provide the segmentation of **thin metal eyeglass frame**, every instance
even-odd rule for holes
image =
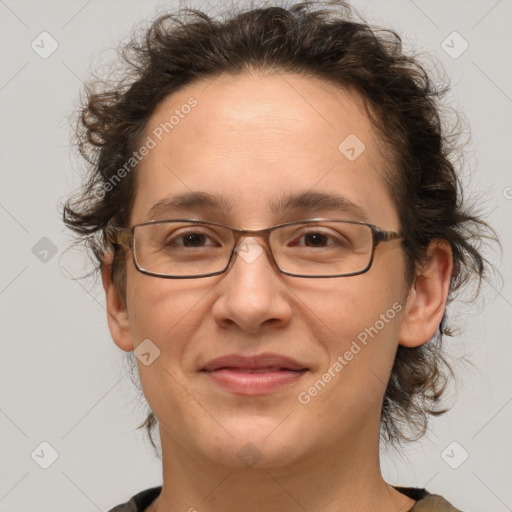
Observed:
[[[402,232],[388,231],[383,230],[372,224],[364,222],[341,219],[316,218],[304,220],[287,222],[259,230],[244,230],[231,227],[221,223],[194,219],[171,219],[150,221],[133,225],[129,227],[114,227],[114,235],[111,240],[114,243],[130,249],[133,262],[137,270],[146,275],[167,279],[188,279],[215,276],[225,273],[229,268],[239,241],[244,236],[250,236],[256,238],[263,238],[267,252],[270,256],[270,260],[274,267],[282,274],[294,277],[311,278],[349,277],[365,273],[371,268],[377,246],[382,242],[400,239],[404,236]],[[361,271],[345,274],[321,275],[308,275],[296,274],[283,271],[277,264],[269,242],[270,233],[276,229],[286,226],[297,224],[315,223],[320,221],[337,222],[367,226],[372,231],[372,247],[368,265]],[[234,240],[234,244],[226,266],[222,270],[212,273],[188,276],[174,276],[147,271],[140,266],[136,258],[134,232],[137,227],[171,222],[187,222],[202,225],[213,225],[223,227],[231,230]]]

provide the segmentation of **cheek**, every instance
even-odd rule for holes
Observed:
[[[297,398],[307,416],[322,417],[329,434],[329,439],[355,429],[355,431],[372,422],[371,418],[379,417],[382,403],[396,352],[398,334],[400,326],[402,305],[398,300],[393,301],[388,294],[381,295],[364,301],[364,309],[361,308],[361,302],[356,298],[341,297],[338,304],[332,304],[326,313],[331,317],[332,332],[327,344],[328,361],[304,383]]]
[[[198,284],[184,280],[168,280],[142,275],[136,271],[128,276],[130,326],[135,347],[142,343],[139,354],[149,341],[158,349],[152,348],[156,356],[151,355],[151,362],[145,365],[143,357],[137,358],[137,362],[140,381],[144,394],[153,411],[173,410],[173,414],[186,414],[190,416],[196,414],[191,396],[186,390],[182,366],[192,348],[191,342],[197,334],[205,315],[204,306],[209,288],[201,284],[201,292]]]
[[[379,292],[373,289],[366,295],[358,294],[364,290],[362,285],[356,295],[346,296],[342,295],[336,300],[329,301],[329,305],[323,308],[324,318],[328,321],[331,332],[329,338],[327,349],[330,363],[342,359],[344,373],[351,374],[354,370],[354,376],[361,373],[359,369],[364,368],[367,374],[368,369],[374,367],[378,375],[384,375],[392,364],[397,346],[401,320],[401,311],[405,308],[398,293],[394,293],[390,290],[383,290]]]
[[[403,268],[398,254],[394,251],[394,255],[375,261],[369,272],[361,275],[334,280],[322,289],[322,293],[317,295],[316,304],[319,319],[329,327],[332,348],[339,350],[345,348],[346,344],[358,337],[364,341],[365,334],[369,328],[374,333],[375,324],[379,332],[385,333],[387,338],[396,341],[401,317],[399,313],[404,307],[406,292]],[[304,293],[304,300],[308,297]]]
[[[209,287],[202,283],[191,280],[178,280],[162,279],[150,276],[146,276],[131,268],[128,274],[129,318],[135,345],[148,338],[154,341],[162,351],[176,350],[180,348],[179,341],[184,338],[191,337],[194,330],[201,320],[201,308]]]
[[[354,412],[354,407],[362,406],[365,402],[369,406],[379,406],[385,390],[396,352],[404,307],[405,285],[402,262],[398,251],[392,251],[394,255],[387,255],[374,264],[370,272],[361,275],[339,280],[338,284],[325,288],[316,305],[318,325],[328,326],[328,336],[322,339],[329,359],[312,377],[307,384],[314,397],[318,395],[317,406],[338,408],[341,415]],[[364,405],[360,413],[364,415]]]

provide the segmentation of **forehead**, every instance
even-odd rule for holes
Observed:
[[[355,204],[365,202],[364,195],[374,199],[373,214],[392,222],[395,217],[393,203],[387,192],[384,179],[387,163],[382,153],[383,149],[365,110],[362,98],[354,92],[340,88],[321,79],[281,73],[265,74],[252,73],[234,76],[223,75],[196,82],[168,96],[154,111],[145,128],[141,141],[153,140],[154,146],[140,162],[136,171],[137,190],[132,220],[141,221],[156,202],[173,193],[212,192],[224,196],[239,215],[257,214],[263,220],[264,212],[272,213],[271,203],[286,195],[311,191],[322,193],[335,192]],[[363,210],[368,205],[358,204]]]

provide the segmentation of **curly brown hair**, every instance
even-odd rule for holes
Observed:
[[[391,156],[394,170],[385,179],[395,201],[405,236],[403,247],[406,257],[406,278],[412,284],[416,268],[425,258],[427,245],[434,239],[447,240],[451,247],[454,264],[449,297],[474,276],[479,286],[490,266],[480,251],[483,238],[495,238],[492,229],[463,202],[460,178],[451,160],[454,151],[461,148],[460,117],[451,129],[444,127],[442,97],[449,89],[447,85],[437,86],[416,57],[404,54],[400,36],[394,31],[369,27],[345,1],[306,2],[289,6],[267,6],[235,11],[233,6],[224,19],[216,19],[195,9],[185,9],[157,17],[140,40],[136,36],[122,48],[122,76],[116,80],[87,84],[76,130],[77,146],[88,165],[87,179],[76,195],[68,199],[62,210],[63,221],[92,252],[98,274],[105,251],[113,251],[112,279],[125,301],[126,262],[121,247],[111,242],[111,227],[127,225],[134,199],[134,172],[129,172],[112,187],[114,176],[133,156],[149,117],[167,96],[198,79],[214,77],[222,73],[235,74],[252,70],[282,71],[317,77],[358,93],[364,100],[367,112]],[[390,443],[416,439],[425,433],[429,416],[446,412],[440,406],[449,378],[453,373],[442,348],[443,335],[451,335],[445,315],[435,336],[427,344],[412,348],[399,345],[382,406],[381,435]],[[144,423],[153,447],[152,429],[158,422],[151,410]]]

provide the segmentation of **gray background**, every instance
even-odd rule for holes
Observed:
[[[71,280],[85,271],[79,254],[63,253],[72,240],[60,221],[57,208],[80,182],[80,163],[70,149],[69,117],[88,70],[112,59],[117,42],[127,37],[132,27],[177,3],[100,0],[44,1],[0,0],[0,42],[2,65],[0,76],[0,139],[1,153],[0,224],[3,237],[0,268],[1,345],[0,394],[0,512],[33,511],[50,512],[107,510],[143,489],[161,483],[160,466],[142,432],[134,429],[145,417],[125,364],[126,355],[115,346],[108,333],[101,282]],[[465,112],[473,133],[467,152],[465,181],[469,191],[487,194],[480,204],[501,236],[504,256],[490,254],[503,275],[503,284],[496,280],[485,283],[480,303],[454,303],[450,310],[465,331],[447,343],[454,358],[467,357],[473,364],[455,364],[459,380],[451,395],[456,402],[451,412],[433,421],[429,436],[398,453],[382,453],[383,473],[390,483],[423,487],[444,495],[461,510],[503,512],[512,508],[510,427],[512,422],[511,343],[512,293],[510,283],[511,230],[505,228],[512,213],[512,177],[510,172],[512,133],[511,33],[512,4],[511,0],[448,1],[444,0],[357,1],[353,3],[369,22],[398,30],[407,46],[434,56],[444,68],[454,87],[449,100]],[[470,44],[458,58],[451,58],[440,45],[455,30]],[[44,60],[30,45],[45,30],[59,44],[55,52]],[[39,444],[46,440],[59,455],[51,466],[44,470],[39,464],[49,461],[50,450]],[[460,50],[463,41],[448,38],[452,53]],[[214,0],[210,8],[205,2],[188,3],[216,13]],[[454,470],[463,457],[467,451],[468,459]]]

